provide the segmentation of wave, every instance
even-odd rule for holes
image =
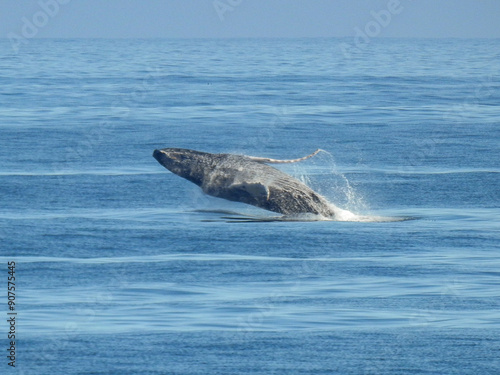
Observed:
[[[49,262],[54,263],[96,264],[123,263],[153,263],[166,262],[189,261],[260,261],[264,262],[273,261],[278,261],[301,262],[305,261],[318,262],[334,262],[339,261],[335,258],[328,258],[324,257],[316,258],[298,258],[284,257],[264,256],[246,255],[217,253],[213,254],[199,253],[188,254],[184,253],[175,253],[173,254],[164,254],[147,256],[117,257],[76,258],[66,257],[34,256],[23,256],[15,257],[16,262],[25,263],[45,263]],[[0,256],[0,261],[11,259],[9,258]]]
[[[315,222],[319,221],[340,222],[380,223],[389,222],[398,222],[402,221],[415,220],[417,217],[409,217],[405,216],[391,217],[368,215],[359,215],[347,210],[334,207],[336,214],[333,218],[326,217],[318,214],[308,213],[304,213],[288,215],[274,216],[265,215],[260,216],[244,214],[232,211],[220,210],[196,210],[192,212],[200,212],[210,214],[220,214],[224,215],[216,219],[199,219],[203,222],[214,222],[225,221],[229,223],[245,223],[284,222]]]
[[[20,176],[72,176],[87,175],[110,176],[133,175],[145,175],[164,174],[164,171],[135,170],[124,170],[111,169],[107,170],[77,170],[55,171],[44,171],[40,172],[22,171],[0,171],[0,176],[13,176],[11,177]]]
[[[131,218],[142,220],[146,220],[159,215],[169,215],[176,214],[178,211],[167,208],[92,208],[81,208],[77,209],[51,210],[50,211],[42,210],[23,211],[17,210],[4,211],[0,213],[0,219],[19,220],[40,220],[81,218],[88,219],[96,219],[131,220]]]

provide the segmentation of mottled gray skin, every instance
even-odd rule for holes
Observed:
[[[214,154],[185,149],[171,148],[166,148],[159,150],[155,150],[153,155],[157,161],[170,171],[200,186],[205,193],[212,196],[253,205],[271,211],[286,215],[305,213],[319,214],[326,217],[333,217],[335,213],[326,199],[298,180],[262,162],[254,160],[248,156],[228,154]]]

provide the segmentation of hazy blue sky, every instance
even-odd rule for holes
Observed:
[[[500,0],[193,0],[1,0],[0,37],[9,38],[17,36],[25,38],[40,37],[309,37],[354,36],[358,33],[367,33],[371,37],[489,37],[500,38]]]

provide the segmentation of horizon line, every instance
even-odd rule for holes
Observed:
[[[43,37],[37,37],[29,38],[30,40],[59,39],[63,40],[82,39],[108,39],[112,40],[117,39],[168,39],[179,39],[183,40],[190,39],[200,39],[204,40],[215,39],[291,39],[348,39],[356,36],[351,35],[345,36],[122,36],[118,37],[114,36],[79,36],[69,37],[65,36]],[[491,40],[500,39],[500,37],[494,36],[424,36],[378,36],[371,38],[372,40],[381,39],[466,39],[484,39]],[[4,36],[0,36],[0,40],[10,40],[11,38]]]

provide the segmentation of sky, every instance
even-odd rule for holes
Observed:
[[[204,38],[261,37],[364,37],[417,37],[500,38],[500,0],[0,0],[0,38],[142,38]]]

